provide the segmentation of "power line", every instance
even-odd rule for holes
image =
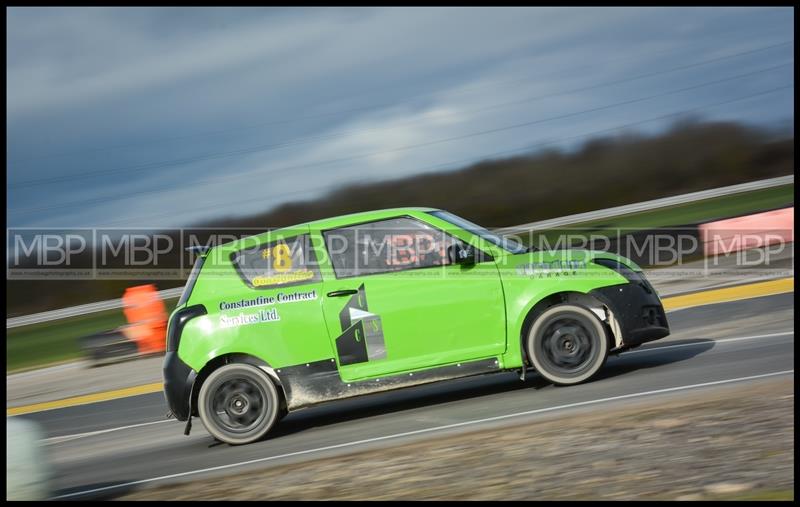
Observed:
[[[720,106],[743,101],[788,89],[793,89],[794,85],[787,85],[735,98],[646,119],[567,137],[530,144],[517,148],[433,165],[422,168],[418,175],[432,170],[453,169],[467,163],[488,160],[517,153],[530,152],[536,149],[551,145],[625,129],[651,122],[664,120],[677,117]],[[319,187],[292,192],[269,195],[233,202],[229,200],[213,203],[208,203],[202,207],[187,209],[178,212],[154,214],[124,219],[105,223],[106,226],[144,219],[179,215],[206,210],[210,207],[231,206],[273,198],[327,190],[332,190],[337,187],[326,185]]]
[[[452,137],[408,145],[395,148],[334,159],[325,160],[262,172],[258,175],[266,175],[280,172],[295,171],[340,162],[399,152],[439,144],[481,136],[558,120],[645,101],[712,85],[743,78],[781,68],[792,64],[791,62],[759,70],[661,93],[579,111],[548,118],[541,119],[479,131]],[[89,200],[73,201],[40,207],[24,208],[11,208],[6,211],[10,213],[23,213],[52,210],[125,199],[144,195],[168,192],[173,189],[152,189]],[[197,182],[193,186],[199,186],[218,183],[246,177],[252,177],[252,174],[239,174]]]
[[[439,116],[452,116],[458,114],[473,114],[499,108],[531,102],[538,100],[571,94],[638,80],[706,65],[786,45],[794,41],[789,41],[755,49],[662,70],[563,91],[484,106],[476,109],[435,115],[431,113],[425,114],[415,121],[346,131],[314,136],[291,139],[281,142],[222,152],[214,152],[164,161],[153,162],[112,169],[102,169],[69,175],[41,178],[8,184],[8,188],[22,188],[37,185],[71,181],[91,177],[143,171],[235,156],[267,151],[314,142],[338,138],[357,133],[418,124],[423,123],[426,117]]]

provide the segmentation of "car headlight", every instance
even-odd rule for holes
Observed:
[[[648,294],[655,293],[654,289],[646,279],[643,273],[635,271],[625,264],[615,259],[601,258],[595,258],[592,262],[615,271],[625,278],[631,283],[640,285]]]

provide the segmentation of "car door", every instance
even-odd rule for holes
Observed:
[[[292,365],[330,359],[331,355],[330,344],[321,306],[322,279],[306,227],[275,232],[264,238],[245,238],[235,250],[221,253],[230,257],[231,265],[239,276],[231,278],[226,271],[220,271],[217,281],[213,278],[215,272],[204,269],[205,276],[213,285],[218,301],[212,312],[218,314],[218,326],[213,336],[218,344],[231,344],[235,352],[251,353],[273,365]]]
[[[415,217],[400,216],[320,232],[327,254],[320,264],[325,273],[323,284],[323,311],[342,379],[349,380],[373,377],[496,356],[505,351],[505,321],[504,298],[498,270],[491,256],[481,251],[481,261],[469,267],[452,263],[447,254],[447,246],[464,242]]]

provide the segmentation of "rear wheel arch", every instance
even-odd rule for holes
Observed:
[[[281,400],[281,408],[284,416],[286,411],[286,394],[280,379],[274,369],[264,360],[250,354],[244,353],[228,353],[214,358],[206,363],[198,372],[193,384],[191,396],[191,410],[193,416],[198,416],[198,397],[203,384],[210,374],[214,371],[227,364],[235,363],[248,364],[257,367],[264,372],[275,385]]]
[[[281,418],[281,394],[276,385],[261,367],[244,362],[228,362],[213,370],[199,389],[198,406],[199,415],[207,431],[218,440],[233,445],[245,444],[261,440],[271,431]]]

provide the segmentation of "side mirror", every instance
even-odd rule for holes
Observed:
[[[449,259],[451,264],[471,265],[476,263],[477,259],[476,251],[472,246],[466,245],[462,247],[458,244],[450,245],[447,250]]]

